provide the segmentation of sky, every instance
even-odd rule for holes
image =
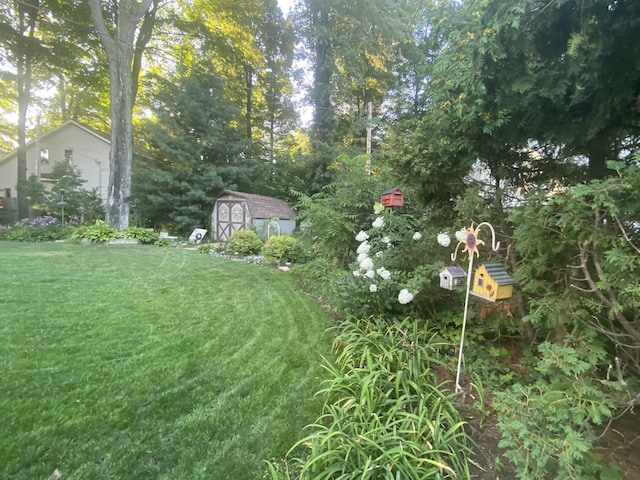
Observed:
[[[286,16],[291,9],[294,3],[294,0],[278,0],[278,4],[283,12],[284,15]]]

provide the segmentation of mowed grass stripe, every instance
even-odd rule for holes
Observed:
[[[265,471],[263,460],[281,457],[301,434],[301,429],[320,415],[321,403],[313,397],[323,376],[319,354],[329,355],[331,338],[325,331],[330,322],[325,313],[302,292],[288,275],[272,269],[221,260],[191,251],[145,247],[117,247],[0,243],[0,267],[6,283],[0,302],[0,365],[3,385],[0,395],[0,478],[30,479],[47,478],[57,468],[63,478],[126,478],[243,479],[262,478]]]

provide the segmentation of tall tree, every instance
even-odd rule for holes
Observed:
[[[106,218],[109,225],[120,230],[126,229],[129,222],[132,162],[133,154],[133,127],[132,123],[133,107],[137,92],[143,52],[152,35],[160,0],[122,0],[118,3],[103,3],[99,0],[88,0],[93,21],[107,56],[109,67],[111,135],[110,172]]]
[[[195,226],[208,226],[213,200],[226,188],[237,188],[250,174],[249,163],[244,157],[247,141],[242,136],[240,109],[224,97],[223,83],[206,69],[194,65],[183,75],[152,77],[154,89],[153,118],[144,122],[150,157],[135,163],[133,189],[136,200],[136,217],[147,226],[173,226],[186,233]]]
[[[291,25],[286,23],[275,0],[195,0],[193,9],[188,9],[190,17],[204,26],[203,39],[207,45],[207,49],[201,49],[200,55],[210,61],[216,73],[224,78],[227,96],[243,108],[245,136],[254,144],[256,154],[260,151],[260,143],[266,139],[270,147],[266,159],[273,156],[272,142],[275,138],[276,123],[286,122],[291,116],[283,113],[292,111],[287,105],[286,93],[290,92],[290,75],[293,58],[293,33]]]
[[[300,3],[295,13],[303,51],[313,72],[312,84],[309,89],[314,111],[310,132],[313,147],[312,172],[314,176],[312,183],[315,189],[320,188],[329,181],[327,166],[334,160],[338,149],[364,154],[366,133],[368,125],[368,108],[371,103],[376,116],[381,116],[383,105],[388,99],[392,91],[398,89],[396,72],[402,61],[401,46],[412,40],[415,20],[421,17],[422,3],[412,0],[379,0],[375,2],[333,0],[307,0]]]
[[[44,5],[38,0],[15,0],[4,3],[0,10],[0,32],[5,40],[0,47],[0,58],[4,64],[13,67],[13,72],[3,71],[3,77],[11,77],[15,82],[16,87],[18,115],[17,132],[18,145],[17,160],[17,175],[18,185],[27,181],[27,161],[26,150],[27,112],[31,99],[34,80],[33,73],[38,63],[45,55],[46,48],[41,41],[37,28],[42,15],[46,11]],[[18,214],[20,218],[28,217],[28,203],[25,194],[18,189]]]

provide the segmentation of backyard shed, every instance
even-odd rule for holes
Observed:
[[[285,201],[272,197],[229,190],[224,190],[221,196],[216,199],[211,217],[213,240],[220,242],[227,242],[234,231],[244,229],[252,228],[265,239],[273,235],[290,234],[296,229],[295,212],[289,204]]]
[[[486,300],[493,301],[512,297],[514,279],[507,274],[501,262],[485,262],[475,272],[473,285],[470,293]]]

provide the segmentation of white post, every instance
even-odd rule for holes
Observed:
[[[470,256],[467,278],[467,284],[463,318],[463,322],[460,342],[458,362],[456,380],[456,384],[455,388],[456,392],[461,390],[460,381],[461,370],[463,351],[467,318],[469,298],[472,279],[473,265],[473,252]]]
[[[371,174],[371,163],[370,159],[371,151],[371,145],[372,141],[371,137],[372,131],[371,127],[372,113],[372,102],[368,102],[367,109],[367,116],[366,139],[366,153],[369,157],[367,159],[366,170],[367,174]]]

